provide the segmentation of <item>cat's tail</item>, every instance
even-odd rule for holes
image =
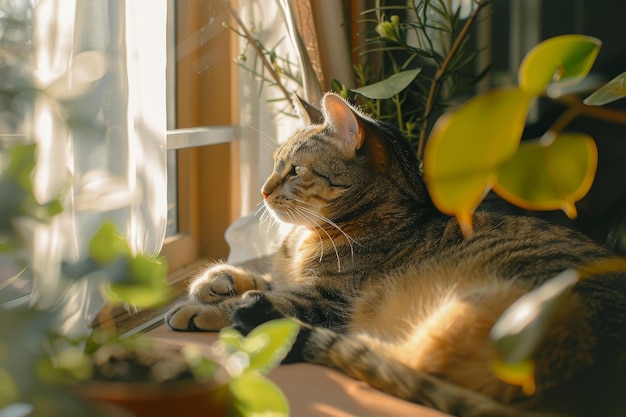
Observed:
[[[433,376],[413,369],[396,360],[382,356],[360,341],[325,328],[309,327],[304,325],[291,352],[286,358],[285,362],[296,362],[303,361],[337,369],[351,377],[365,382],[377,389],[390,395],[460,417],[561,417],[561,414],[537,412],[518,408],[503,404],[483,394],[469,390]]]

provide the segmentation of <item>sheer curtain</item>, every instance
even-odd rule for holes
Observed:
[[[3,153],[1,163],[8,164],[7,151],[17,143],[36,143],[36,164],[33,175],[33,191],[38,204],[44,204],[59,197],[64,209],[47,223],[28,216],[17,216],[13,222],[15,232],[23,238],[24,247],[0,258],[0,288],[33,285],[29,301],[33,308],[55,309],[60,312],[61,329],[68,334],[78,334],[88,331],[89,324],[103,304],[98,291],[99,279],[97,275],[76,279],[83,271],[88,273],[87,258],[89,240],[104,221],[112,221],[129,240],[132,250],[150,253],[158,252],[163,241],[166,225],[166,105],[165,88],[166,2],[150,0],[38,0],[0,3],[0,53],[4,59],[0,68],[0,127],[0,149]],[[23,264],[31,264],[19,277],[13,273],[21,270]],[[3,196],[6,205],[11,196]]]

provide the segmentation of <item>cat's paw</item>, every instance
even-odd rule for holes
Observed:
[[[283,318],[285,315],[275,308],[268,295],[260,291],[248,291],[243,296],[241,301],[233,311],[231,315],[231,318],[235,328],[245,335],[249,333],[254,328],[263,323],[274,319]]]
[[[191,300],[205,304],[214,304],[219,302],[226,298],[234,297],[238,296],[251,289],[266,289],[268,285],[261,277],[255,276],[240,268],[226,264],[218,264],[208,269],[193,281],[189,289],[189,295]]]
[[[250,291],[244,294],[242,301],[233,311],[231,316],[234,327],[240,332],[245,335],[251,332],[254,328],[263,323],[268,321],[286,317],[273,304],[271,300],[271,294],[267,294],[257,291]],[[313,330],[311,326],[301,322],[294,318],[300,325],[300,329],[290,351],[282,361],[283,364],[292,363],[305,362],[305,350],[309,339]]]
[[[171,308],[167,313],[165,317],[165,321],[173,330],[182,331],[218,331],[225,327],[231,325],[229,314],[224,312],[219,306],[202,304],[192,301],[187,301],[178,304]]]

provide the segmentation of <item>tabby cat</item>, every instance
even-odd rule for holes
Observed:
[[[302,324],[297,340],[285,362],[303,361],[335,368],[389,394],[459,416],[602,416],[625,415],[626,278],[619,275],[603,275],[580,282],[559,311],[533,356],[536,364],[536,391],[532,396],[495,378],[490,368],[495,355],[487,336],[502,312],[516,299],[561,272],[613,254],[575,231],[531,218],[481,212],[474,215],[474,235],[465,239],[456,220],[438,212],[429,198],[416,158],[403,137],[394,129],[368,117],[334,93],[325,94],[320,110],[296,99],[303,127],[275,152],[274,170],[261,189],[266,207],[276,220],[297,225],[275,256],[273,272],[261,276],[230,264],[215,264],[191,283],[188,300],[174,307],[165,318],[171,328],[183,331],[214,331],[234,324],[245,332],[265,321],[283,316],[296,317]]]

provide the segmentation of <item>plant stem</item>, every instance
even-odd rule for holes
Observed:
[[[424,111],[422,126],[419,139],[417,153],[417,157],[421,160],[423,156],[429,117],[433,109],[435,102],[436,93],[441,80],[458,50],[464,39],[467,35],[480,10],[488,4],[491,0],[480,0],[460,31],[445,59],[441,66],[436,72],[431,84],[429,93]]]
[[[291,102],[291,94],[286,89],[280,79],[274,67],[267,59],[259,44],[260,43],[248,29],[243,21],[229,0],[222,0],[222,2],[233,18],[237,23],[242,31],[244,36],[255,51],[260,59],[264,67],[269,71],[277,86],[288,101]]]
[[[398,121],[398,128],[403,131],[403,117],[402,112],[401,101],[398,94],[393,97],[393,100],[396,106],[396,109]]]
[[[569,107],[565,112],[560,115],[552,125],[549,130],[552,134],[557,135],[575,118],[583,114],[598,119],[610,122],[626,124],[626,112],[619,110],[602,107],[589,106],[584,104],[577,96],[572,95],[559,98],[558,101]]]

